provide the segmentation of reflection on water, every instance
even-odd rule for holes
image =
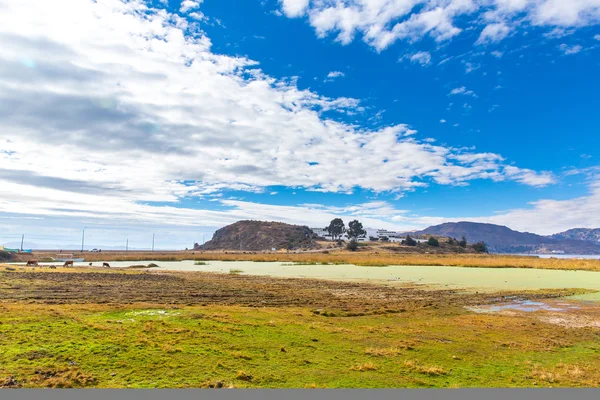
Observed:
[[[516,301],[506,304],[500,304],[472,307],[465,307],[469,310],[479,313],[491,313],[509,310],[528,312],[544,311],[563,312],[575,309],[579,309],[580,307],[572,304],[564,303],[556,303],[550,304],[540,301],[523,300],[521,301]]]

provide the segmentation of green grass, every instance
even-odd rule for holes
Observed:
[[[196,265],[208,265],[208,263],[204,261],[197,261],[193,264]]]
[[[457,308],[352,317],[333,317],[304,308],[249,308],[234,306],[195,306],[176,308],[162,306],[54,305],[0,304],[0,383],[11,375],[25,387],[208,387],[213,386],[302,388],[307,387],[351,387],[370,388],[393,387],[466,387],[597,386],[600,381],[600,345],[598,332],[588,329],[570,329],[534,322],[529,318],[472,314]]]

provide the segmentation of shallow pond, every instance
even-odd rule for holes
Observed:
[[[232,270],[241,270],[240,274],[261,275],[279,277],[311,278],[350,281],[368,281],[390,285],[400,285],[408,283],[424,284],[441,288],[463,288],[484,291],[576,288],[600,290],[600,272],[529,269],[505,268],[481,268],[422,266],[403,266],[367,267],[352,265],[296,265],[288,262],[214,261],[207,261],[205,265],[195,265],[195,261],[186,261],[172,262],[148,260],[144,261],[110,262],[111,267],[125,267],[133,265],[147,265],[152,262],[160,266],[151,270],[204,271],[209,272],[228,273]],[[600,300],[600,292],[589,295],[576,296],[581,299]],[[76,266],[87,266],[89,263],[75,263]],[[101,266],[103,262],[93,262],[94,266]]]

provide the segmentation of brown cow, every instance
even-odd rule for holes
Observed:
[[[110,268],[110,267],[109,263],[104,262],[103,264],[103,268],[104,267]]]
[[[38,261],[36,260],[29,260],[26,265],[29,266],[36,266],[38,265]]]
[[[67,261],[66,260],[64,264],[63,267],[73,266],[74,264],[75,263],[71,260]]]

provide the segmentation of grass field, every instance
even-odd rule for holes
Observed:
[[[574,291],[545,291],[520,293],[476,294],[454,290],[430,291],[415,287],[396,288],[367,284],[299,279],[282,279],[228,274],[120,271],[60,268],[56,270],[0,272],[0,387],[283,387],[597,387],[600,383],[600,329],[543,322],[544,313],[480,314],[469,311],[463,306],[489,304],[514,297],[549,300]],[[585,311],[592,317],[599,314],[596,308]]]

